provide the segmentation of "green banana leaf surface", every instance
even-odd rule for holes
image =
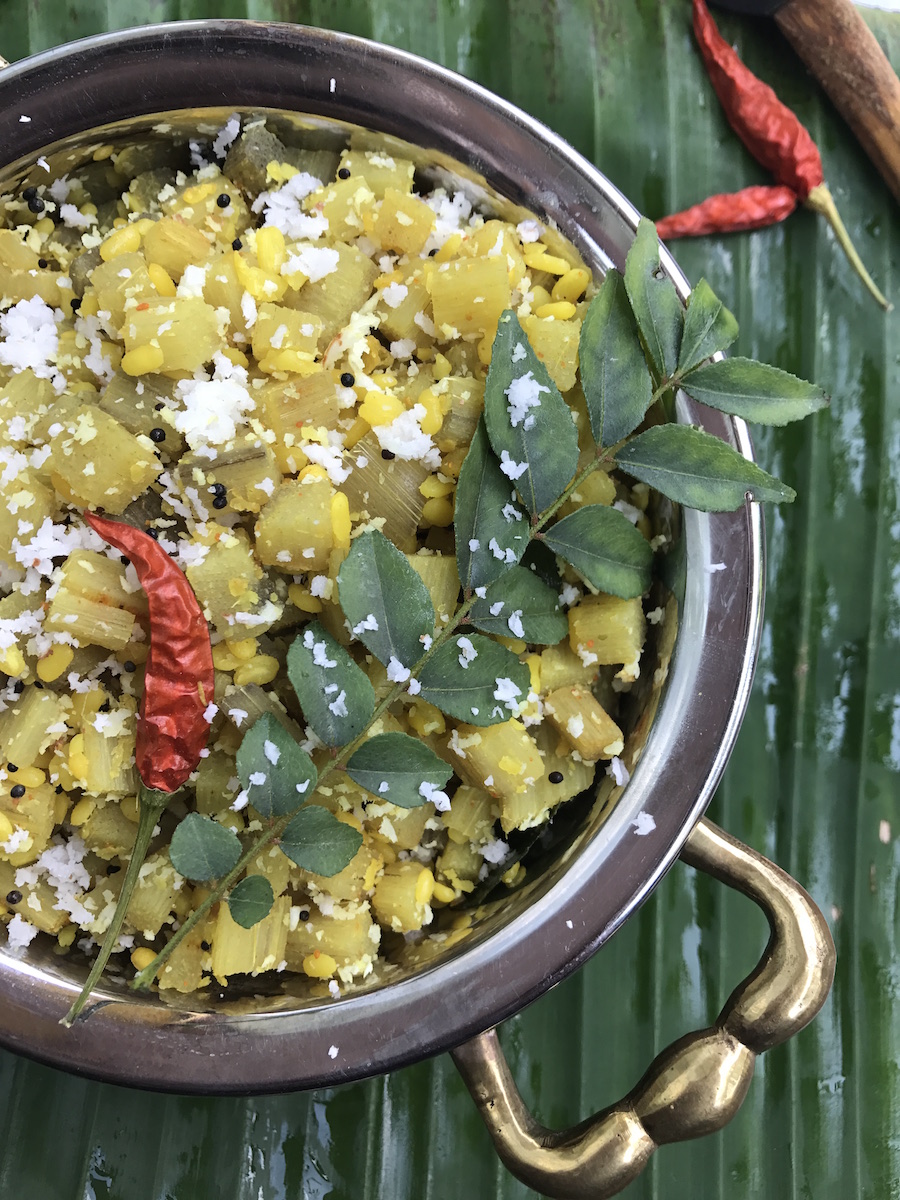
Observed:
[[[768,512],[768,598],[761,656],[747,719],[710,815],[803,881],[827,916],[839,951],[834,991],[817,1021],[791,1042],[760,1058],[748,1098],[732,1124],[721,1134],[661,1150],[644,1175],[622,1194],[632,1200],[887,1200],[900,1194],[900,611],[900,326],[867,297],[820,218],[804,211],[766,231],[672,244],[689,279],[704,276],[741,322],[736,353],[757,357],[820,383],[833,397],[830,409],[799,425],[755,435],[759,462],[798,490],[796,504]],[[518,1200],[535,1195],[502,1168],[458,1075],[446,1056],[371,1081],[313,1093],[247,1099],[162,1096],[88,1082],[0,1052],[0,1197],[57,1200]],[[691,40],[689,0],[221,0],[0,0],[0,52],[10,60],[89,34],[145,23],[212,16],[298,21],[367,36],[418,53],[477,80],[544,121],[602,169],[644,213],[655,218],[718,192],[769,181],[727,127]],[[678,863],[648,902],[586,967],[503,1027],[501,1037],[520,1087],[542,1122],[569,1125],[625,1095],[665,1044],[709,1022],[764,949],[766,923],[750,903]],[[770,22],[722,15],[722,32],[806,123],[822,150],[827,180],[860,253],[887,296],[900,305],[898,207],[846,127]],[[867,10],[865,17],[896,66],[900,66],[900,16]]]

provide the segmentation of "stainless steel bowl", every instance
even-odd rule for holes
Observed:
[[[61,1067],[114,1082],[184,1092],[262,1092],[331,1084],[383,1072],[459,1044],[520,1009],[583,963],[644,900],[676,857],[707,806],[728,758],[747,702],[759,635],[763,585],[762,519],[750,505],[733,514],[682,514],[677,642],[664,686],[661,672],[649,701],[656,717],[638,722],[629,743],[639,759],[629,785],[613,804],[607,780],[583,825],[541,877],[503,902],[486,905],[470,936],[437,952],[420,968],[400,965],[378,985],[326,1004],[282,988],[237,999],[179,998],[178,1005],[109,984],[99,991],[88,1019],[65,1031],[58,1025],[84,977],[84,962],[33,949],[22,959],[0,949],[0,1040],[5,1046]],[[177,136],[182,129],[217,129],[234,110],[276,114],[286,129],[310,127],[341,138],[356,126],[420,147],[420,155],[497,210],[525,207],[571,240],[598,275],[612,264],[622,269],[639,214],[603,175],[545,127],[476,85],[411,55],[348,36],[294,26],[214,21],[163,25],[92,38],[27,60],[0,72],[0,191],[44,178],[38,155],[60,171],[90,160],[97,145]],[[752,450],[744,424],[680,399],[678,418],[704,427],[749,457]],[[690,287],[666,251],[661,262],[684,299]]]

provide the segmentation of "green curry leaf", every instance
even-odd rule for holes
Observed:
[[[773,366],[741,357],[732,357],[697,368],[684,381],[682,386],[694,399],[711,407],[756,423],[780,426],[810,415],[828,405],[828,397],[821,388]]]
[[[530,643],[554,646],[568,634],[568,620],[560,608],[558,593],[534,572],[523,566],[515,566],[501,579],[486,589],[485,595],[476,600],[469,613],[469,621],[483,632],[500,636],[521,638]]]
[[[362,844],[362,834],[355,828],[338,820],[329,810],[318,805],[307,805],[287,825],[280,838],[280,847],[284,854],[303,869],[322,876],[333,876],[346,867],[354,857]]]
[[[272,887],[267,878],[261,875],[250,875],[236,884],[228,896],[228,905],[232,919],[240,926],[249,929],[267,917],[274,903],[274,895]]]
[[[250,803],[265,818],[285,815],[297,808],[316,790],[317,772],[311,759],[271,713],[264,713],[245,734],[237,753],[237,772]]]
[[[634,241],[627,255],[624,277],[626,290],[651,364],[659,382],[669,378],[675,373],[682,339],[684,311],[673,282],[661,269],[659,261],[659,243],[654,223],[643,217],[639,224]]]
[[[338,589],[341,606],[354,634],[386,666],[394,659],[406,667],[412,666],[422,654],[422,638],[432,634],[435,622],[434,608],[426,587],[403,553],[379,531],[367,531],[355,539],[338,575]]]
[[[618,452],[615,459],[623,469],[676,502],[704,511],[731,511],[740,507],[746,499],[776,502],[792,501],[796,496],[793,490],[765,472],[716,437],[690,426],[667,424],[653,427],[636,437]]]
[[[520,560],[529,543],[530,527],[526,514],[517,500],[512,482],[502,471],[492,451],[482,416],[478,424],[460,471],[455,500],[454,522],[457,564],[461,583],[468,590],[490,583]]]
[[[692,288],[685,316],[684,329],[677,365],[678,374],[683,377],[715,353],[727,349],[735,340],[738,334],[738,325],[735,318],[714,293],[704,278]]]
[[[624,598],[640,596],[650,584],[653,554],[648,541],[619,510],[602,505],[588,505],[580,508],[551,527],[544,536],[546,544],[568,562],[596,589]]]
[[[374,690],[367,676],[338,642],[318,622],[312,622],[293,642],[287,654],[287,673],[311,729],[326,745],[339,746],[352,740],[365,729],[374,712],[375,702]]]
[[[610,268],[589,307],[581,330],[579,348],[581,379],[593,435],[598,445],[611,446],[632,432],[638,425],[649,407],[652,396],[652,382],[637,334],[634,315],[627,296],[623,278],[616,270]]]
[[[544,366],[537,357],[513,310],[506,310],[500,318],[485,389],[485,422],[491,445],[500,462],[500,469],[511,481],[529,512],[534,515],[548,508],[562,494],[574,473],[578,452],[576,431],[571,411]]]
[[[192,811],[184,817],[174,831],[169,850],[170,859],[176,871],[191,881],[204,882],[221,878],[235,866],[242,852],[241,844],[235,833],[207,816]]]
[[[526,700],[530,685],[530,672],[514,654],[502,645],[478,634],[467,636],[454,636],[439,646],[418,672],[422,698],[433,704],[446,714],[474,725],[487,726],[507,719],[518,711],[520,704]]]
[[[453,770],[421,740],[400,732],[388,732],[368,739],[353,754],[347,762],[347,772],[354,781],[377,797],[405,808],[418,807],[451,778]]]

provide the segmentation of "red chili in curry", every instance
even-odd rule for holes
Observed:
[[[196,767],[210,731],[205,714],[213,697],[214,673],[208,625],[183,571],[153,537],[127,524],[86,512],[85,519],[102,537],[130,559],[148,599],[151,636],[136,737],[136,766],[145,787],[170,794],[179,788]]]

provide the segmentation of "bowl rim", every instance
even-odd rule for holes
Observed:
[[[648,896],[670,866],[710,801],[733,745],[747,704],[760,635],[763,595],[763,521],[759,507],[747,504],[735,514],[683,513],[688,582],[680,632],[666,690],[642,760],[607,822],[566,872],[529,910],[490,938],[408,980],[303,1011],[243,1014],[185,1011],[100,991],[87,1019],[64,1031],[57,1025],[75,994],[70,986],[49,981],[39,967],[0,948],[0,1044],[45,1062],[110,1082],[178,1092],[257,1093],[330,1085],[387,1071],[452,1047],[515,1013],[580,966]],[[0,130],[7,169],[34,159],[53,142],[114,119],[106,95],[115,86],[137,116],[188,108],[228,108],[225,94],[242,96],[235,109],[264,109],[277,90],[282,107],[364,125],[418,144],[430,144],[478,170],[496,188],[513,155],[522,155],[513,200],[557,222],[568,237],[576,226],[582,252],[593,250],[595,271],[621,259],[640,216],[607,178],[548,127],[479,85],[410,53],[351,35],[287,24],[213,20],[168,23],[103,34],[40,53],[0,72]],[[746,424],[679,397],[679,419],[703,426],[753,458]],[[376,109],[400,85],[416,98],[401,122],[397,109]],[[691,287],[664,246],[660,261],[685,301]],[[553,190],[541,188],[542,170],[527,170],[528,154],[552,172]],[[653,817],[655,828],[638,837],[637,814]],[[272,69],[253,73],[260,54]],[[575,189],[564,204],[560,199],[564,184]]]

